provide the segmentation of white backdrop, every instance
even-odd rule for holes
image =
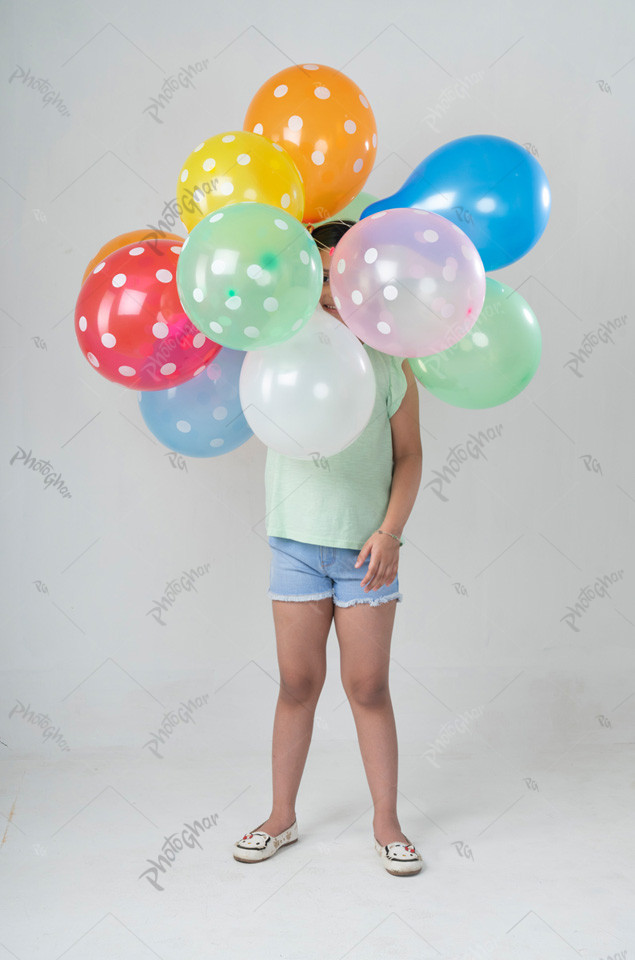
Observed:
[[[2,299],[3,711],[0,731],[5,907],[0,957],[386,957],[520,957],[619,956],[635,943],[627,890],[632,885],[635,703],[632,554],[634,500],[632,278],[635,17],[629,3],[514,2],[271,3],[83,3],[3,3]],[[419,496],[404,533],[390,683],[400,742],[399,814],[404,832],[418,844],[428,868],[405,884],[385,873],[372,849],[372,810],[350,709],[341,686],[335,630],[328,640],[329,669],[297,805],[301,841],[264,866],[250,867],[232,860],[231,843],[266,818],[271,806],[271,732],[278,682],[264,513],[264,445],[255,437],[227,455],[201,460],[176,457],[149,433],[138,410],[136,393],[102,378],[83,358],[74,334],[74,308],[84,268],[104,242],[125,231],[157,225],[174,199],[180,165],[201,139],[241,127],[250,99],[267,78],[291,63],[325,62],[349,75],[368,96],[378,124],[377,162],[363,189],[381,198],[395,192],[424,156],[455,138],[484,132],[524,144],[542,163],[552,190],[552,214],[544,236],[525,258],[490,275],[522,293],[543,330],[543,356],[536,376],[520,396],[497,408],[473,412],[446,405],[419,387],[424,469]],[[197,819],[203,826],[196,845],[177,844],[154,884],[144,872]],[[167,79],[198,63],[194,86],[180,86],[165,107],[155,106]],[[171,584],[192,572],[193,585],[156,613]],[[46,460],[65,487],[48,484],[33,462]]]

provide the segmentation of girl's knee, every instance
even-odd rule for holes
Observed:
[[[349,700],[357,705],[369,707],[377,707],[385,705],[390,696],[388,681],[382,677],[372,677],[349,679],[343,677],[342,681],[344,689]]]
[[[280,679],[280,697],[284,700],[289,702],[307,704],[316,704],[325,680],[325,673],[321,671],[318,673],[294,672],[282,673]]]

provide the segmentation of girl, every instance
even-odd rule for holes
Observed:
[[[422,472],[418,387],[408,361],[381,353],[360,340],[374,367],[377,397],[369,422],[356,441],[334,456],[307,460],[289,458],[268,447],[265,472],[267,511],[266,526],[271,552],[270,586],[280,677],[280,690],[275,713],[272,750],[273,802],[269,817],[234,844],[234,858],[243,862],[258,862],[298,839],[295,803],[311,739],[314,715],[326,672],[326,643],[333,620],[340,648],[341,680],[353,713],[364,766],[374,806],[373,828],[375,848],[387,870],[394,875],[418,873],[423,859],[401,829],[396,811],[398,746],[388,678],[391,638],[397,602],[402,601],[397,575],[402,532],[416,499]],[[354,222],[340,219],[310,229],[319,249],[323,266],[322,308],[342,321],[330,292],[329,277],[334,246]]]

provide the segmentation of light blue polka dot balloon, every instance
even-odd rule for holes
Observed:
[[[213,457],[232,451],[247,441],[253,434],[243,413],[239,395],[239,379],[245,352],[223,347],[203,371],[193,378],[177,386],[163,390],[145,391],[138,394],[139,408],[146,424],[155,437],[169,449],[191,457]]]

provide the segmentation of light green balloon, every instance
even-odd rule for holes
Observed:
[[[178,295],[189,319],[208,338],[232,349],[243,350],[257,349],[289,339],[309,320],[318,304],[322,289],[322,263],[317,245],[305,227],[295,218],[281,209],[272,205],[246,201],[227,205],[200,220],[185,240],[179,256],[176,277]]]
[[[430,393],[450,404],[461,408],[478,409],[501,405],[519,394],[532,379],[539,365],[542,346],[541,332],[535,315],[522,296],[503,283],[486,276],[486,293],[482,311],[470,331],[450,348],[432,355],[418,358],[409,358],[409,363],[416,377]]]
[[[358,222],[364,209],[372,203],[376,202],[378,198],[369,193],[364,192],[360,192],[346,207],[326,220],[320,221],[313,224],[314,227],[336,219],[352,220]]]

